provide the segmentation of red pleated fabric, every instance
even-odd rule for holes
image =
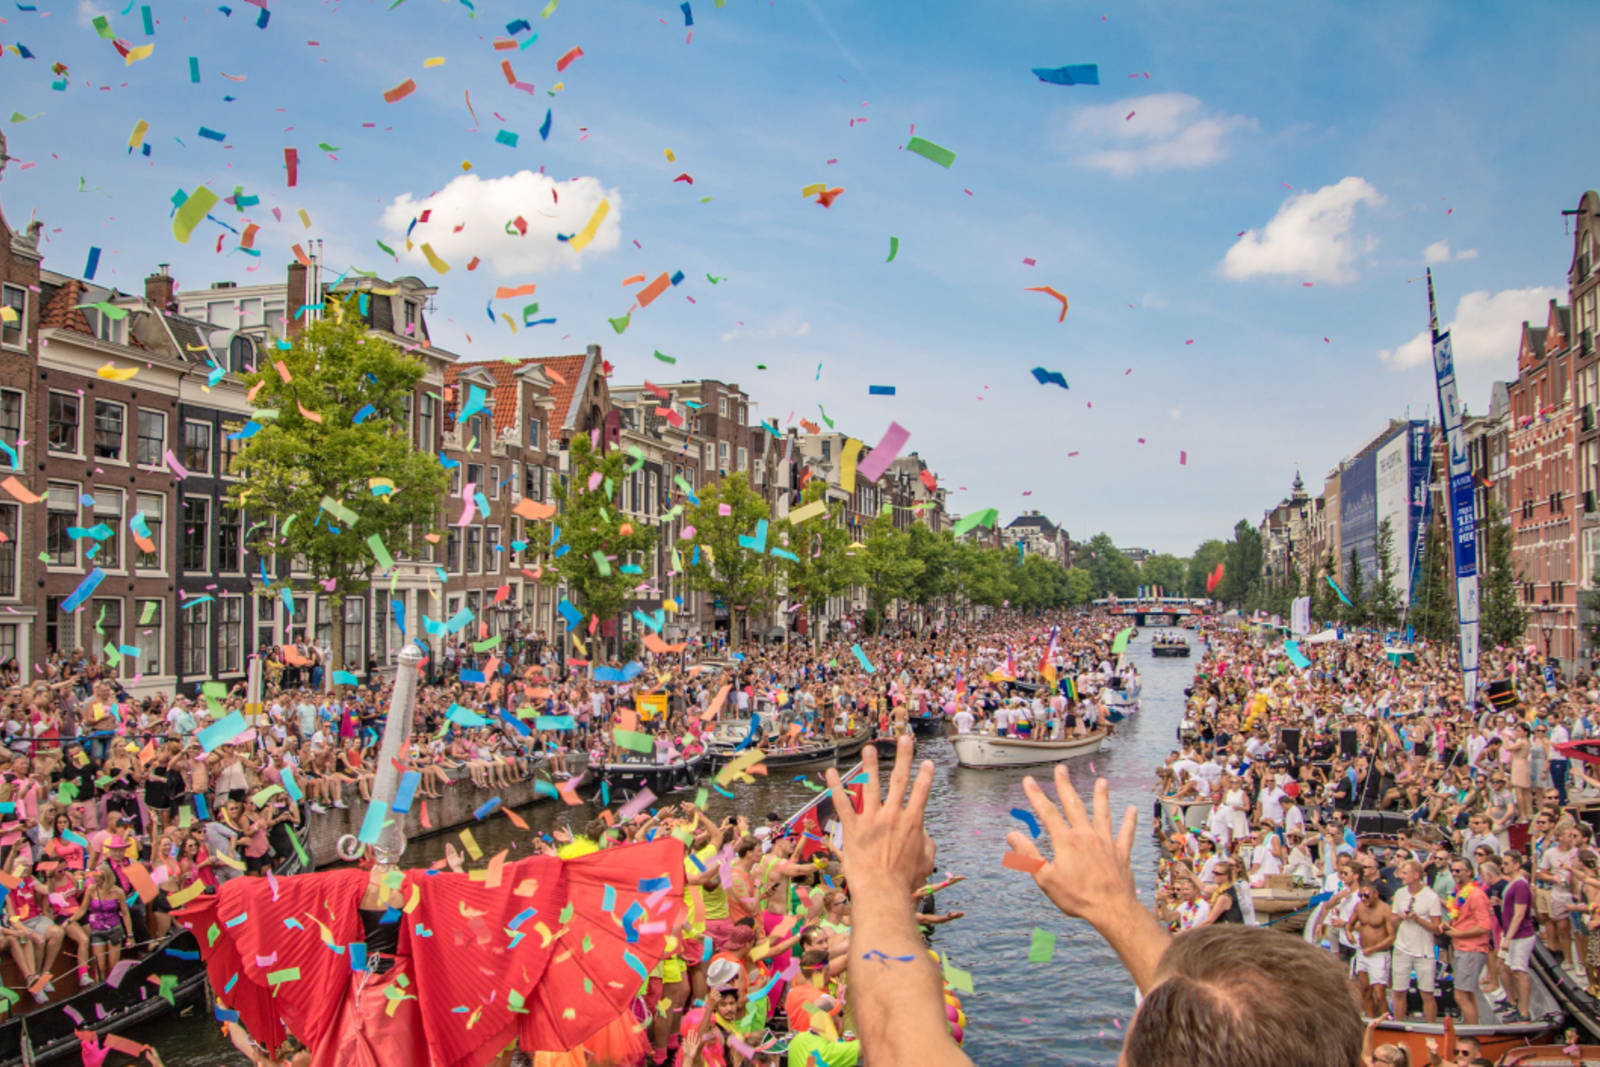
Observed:
[[[619,1020],[663,952],[666,934],[682,912],[683,847],[673,839],[605,850],[573,861],[537,856],[500,867],[500,885],[491,887],[484,876],[408,870],[401,891],[409,906],[402,916],[396,965],[383,977],[351,971],[348,945],[363,938],[358,906],[369,875],[354,869],[277,878],[277,897],[264,879],[239,878],[180,912],[177,920],[196,933],[214,989],[258,1041],[273,1048],[287,1030],[312,1049],[314,1067],[483,1067],[514,1039],[527,1051],[568,1052]]]

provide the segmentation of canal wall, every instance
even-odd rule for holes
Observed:
[[[404,831],[408,840],[454,831],[477,822],[474,812],[492,797],[499,796],[502,808],[522,808],[536,804],[564,804],[561,800],[538,794],[534,785],[548,774],[548,764],[542,761],[536,767],[535,776],[497,789],[481,789],[474,786],[465,774],[444,790],[444,795],[437,798],[415,797],[410,811],[404,815],[392,814],[393,818],[405,820]],[[306,827],[300,833],[303,845],[316,868],[342,862],[337,853],[337,843],[344,835],[359,835],[367,807],[354,789],[347,789],[345,796],[349,808],[342,810],[331,807],[323,814],[308,811]],[[568,755],[568,767],[580,774],[585,760]],[[421,814],[425,800],[431,827],[423,828]]]

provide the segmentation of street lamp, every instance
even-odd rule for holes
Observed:
[[[500,633],[505,634],[510,631],[506,644],[507,661],[513,669],[520,665],[517,656],[519,636],[516,625],[520,614],[519,607],[508,601],[495,606],[495,612]]]

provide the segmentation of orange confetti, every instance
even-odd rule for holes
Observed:
[[[567,52],[558,59],[556,66],[557,72],[564,72],[569,65],[579,57],[583,56],[584,53],[581,47],[574,47]]]
[[[530,295],[536,291],[536,283],[527,283],[527,284],[511,287],[500,286],[496,288],[495,299],[502,299]]]
[[[1004,867],[1032,874],[1046,865],[1042,859],[1027,857],[1017,852],[1009,851],[1004,854],[1002,863]]]
[[[314,423],[323,423],[323,418],[319,413],[309,410],[297,401],[297,407],[301,416]]]
[[[508,808],[501,809],[511,823],[519,829],[527,831],[529,827],[525,820],[520,817],[512,810]]]
[[[291,250],[294,254],[296,259],[301,265],[309,268],[312,264],[301,245],[297,243],[293,245]]]
[[[646,279],[645,274],[636,274],[624,279],[620,284],[625,287],[630,285],[643,283]]]
[[[1034,286],[1032,287],[1025,287],[1025,291],[1032,291],[1046,293],[1058,300],[1061,305],[1061,310],[1057,321],[1063,323],[1068,310],[1068,298],[1063,294],[1051,286]]]
[[[19,482],[15,476],[7,476],[0,484],[0,488],[4,488],[6,492],[21,503],[29,504],[38,502],[41,498]]]
[[[383,97],[386,102],[392,104],[412,94],[417,88],[414,79],[409,78],[383,93]]]
[[[662,272],[658,277],[638,293],[636,300],[641,308],[647,306],[670,287],[670,275],[666,272]]]

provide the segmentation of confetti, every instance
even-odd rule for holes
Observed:
[[[414,79],[408,78],[382,94],[386,103],[394,104],[415,92],[417,86]]]
[[[893,262],[898,254],[899,246],[899,238],[896,236],[890,236],[890,250],[886,262]]]
[[[923,138],[912,136],[905,146],[907,150],[919,155],[947,169],[951,167],[956,158],[956,153],[948,149],[928,141]]]
[[[1077,85],[1100,85],[1098,64],[1078,64],[1052,68],[1031,68],[1032,72],[1041,82],[1066,86]]]

